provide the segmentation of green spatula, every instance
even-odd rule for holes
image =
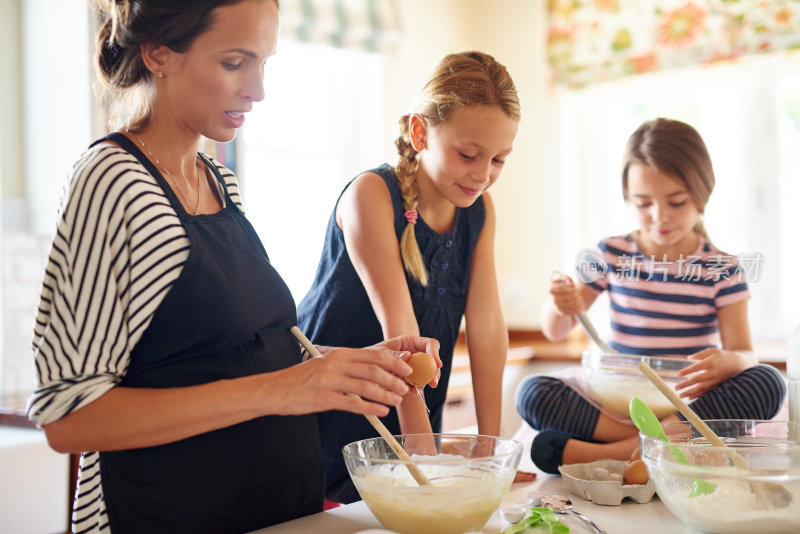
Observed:
[[[629,412],[634,425],[643,433],[651,437],[659,439],[665,442],[669,442],[669,439],[665,433],[658,419],[649,407],[642,401],[635,397],[631,399],[629,406]],[[714,484],[706,480],[700,479],[692,476],[693,484],[689,494],[690,497],[695,497],[700,495],[713,493],[717,487]],[[681,450],[672,445],[667,445],[674,458],[677,462],[689,465],[689,462]]]

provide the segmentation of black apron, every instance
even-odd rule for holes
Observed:
[[[271,264],[252,226],[225,192],[225,207],[216,214],[189,216],[161,174],[127,137],[117,133],[106,137],[134,155],[158,181],[180,219],[191,243],[189,256],[177,280],[165,296],[139,342],[133,348],[128,369],[119,386],[155,388],[182,387],[279,370],[300,362],[299,344],[288,329],[296,323],[296,308],[289,290]],[[233,533],[246,532],[322,510],[324,471],[315,415],[300,416],[266,416],[168,444],[146,448],[100,453],[100,465],[103,490],[112,533]],[[203,158],[218,180],[225,183],[213,165]]]

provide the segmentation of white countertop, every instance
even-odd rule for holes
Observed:
[[[605,506],[597,505],[569,493],[565,483],[560,476],[539,475],[536,481],[528,483],[520,483],[513,485],[501,506],[510,506],[526,497],[529,492],[537,490],[545,490],[550,493],[567,496],[574,502],[574,509],[586,515],[610,534],[628,534],[632,532],[646,532],[650,534],[692,534],[696,532],[683,524],[672,514],[656,496],[649,503],[639,504],[625,498],[620,506]],[[313,533],[336,534],[352,534],[368,529],[383,528],[362,500],[355,503],[259,530],[254,532],[261,534],[309,534]],[[499,534],[508,524],[501,519],[499,512],[495,512],[487,524],[480,532],[484,534]],[[591,533],[590,529],[576,517],[566,515],[560,517],[562,523],[568,526],[573,534]]]

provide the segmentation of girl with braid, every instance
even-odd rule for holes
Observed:
[[[346,186],[338,199],[328,225],[323,252],[313,285],[298,307],[299,326],[315,344],[328,345],[370,344],[402,334],[426,335],[440,341],[438,376],[423,390],[424,400],[413,389],[382,421],[393,434],[441,432],[442,414],[455,346],[462,319],[466,317],[466,329],[479,434],[499,435],[500,428],[502,375],[509,341],[498,294],[494,256],[495,209],[486,190],[498,180],[517,133],[520,109],[516,88],[505,67],[483,52],[466,52],[446,55],[422,90],[417,105],[399,120],[400,134],[396,141],[399,157],[395,167],[386,164],[358,176]],[[349,479],[340,450],[346,443],[378,435],[364,418],[334,410],[317,415],[326,461],[326,499],[347,503],[359,498]]]

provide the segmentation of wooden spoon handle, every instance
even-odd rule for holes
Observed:
[[[737,467],[748,467],[746,459],[727,446],[713,431],[688,405],[685,401],[679,397],[677,393],[666,384],[663,380],[645,361],[641,361],[638,365],[639,370],[664,394],[673,405],[709,442],[713,446],[724,448],[729,456]]]
[[[401,445],[376,416],[364,414],[366,418],[390,446],[399,459],[403,461],[415,481],[420,485],[430,485],[430,482],[417,465],[411,458]],[[302,332],[297,326],[293,326],[290,330],[312,357],[317,358],[322,356],[318,350]],[[357,394],[348,393],[347,395],[353,397],[361,399]]]

